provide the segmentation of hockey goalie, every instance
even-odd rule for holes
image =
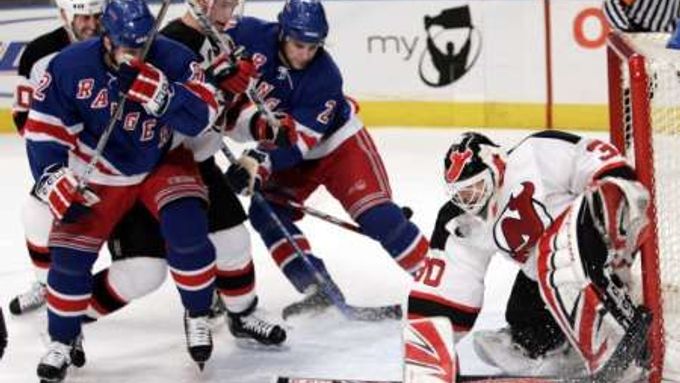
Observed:
[[[405,383],[453,382],[456,378],[455,345],[474,325],[483,304],[484,280],[491,257],[500,252],[520,265],[506,313],[508,328],[474,334],[474,349],[481,359],[512,376],[588,377],[588,381],[624,381],[638,379],[645,371],[645,347],[650,315],[643,307],[634,305],[629,295],[630,267],[640,244],[648,236],[649,192],[637,180],[633,170],[613,146],[603,141],[556,131],[543,131],[528,136],[512,149],[505,152],[489,138],[479,133],[466,133],[453,143],[444,159],[444,178],[451,198],[439,211],[427,266],[421,271],[409,296],[408,308],[409,322],[405,329]]]

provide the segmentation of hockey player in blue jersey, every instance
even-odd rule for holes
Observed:
[[[257,91],[277,115],[283,126],[293,125],[297,134],[294,145],[287,147],[264,147],[244,153],[239,164],[230,166],[227,174],[236,190],[247,191],[256,178],[267,198],[273,202],[276,211],[301,248],[320,271],[330,278],[322,260],[313,255],[309,242],[293,221],[302,218],[284,206],[286,199],[301,203],[322,184],[337,199],[352,218],[358,222],[363,232],[380,243],[393,259],[409,274],[418,271],[428,251],[428,241],[414,224],[407,220],[401,210],[393,201],[388,178],[380,156],[370,136],[357,115],[357,105],[345,96],[340,71],[324,46],[328,25],[322,4],[315,0],[288,0],[278,16],[278,22],[269,22],[245,16],[227,33],[250,54],[261,75]],[[304,309],[326,307],[331,303],[319,286],[316,279],[260,206],[251,203],[250,210],[251,223],[261,236],[274,259],[298,291],[306,295],[304,300],[288,307],[284,314],[294,314]],[[244,102],[230,121],[228,133],[232,138],[243,141],[276,135],[263,116],[254,105]]]
[[[192,155],[185,148],[171,148],[173,129],[194,137],[212,126],[218,112],[213,87],[201,82],[204,77],[193,53],[179,44],[160,38],[153,42],[145,63],[137,57],[153,29],[154,19],[143,0],[112,0],[106,6],[101,21],[104,28],[103,37],[72,45],[53,58],[34,94],[25,130],[30,166],[36,182],[33,193],[49,206],[56,219],[50,234],[49,245],[53,259],[48,275],[48,331],[52,341],[37,370],[38,376],[45,381],[62,381],[71,362],[72,345],[81,334],[81,319],[90,301],[92,279],[91,268],[103,243],[119,219],[135,202],[140,201],[159,219],[168,250],[167,259],[186,311],[184,323],[188,351],[201,368],[212,352],[212,340],[208,319],[215,278],[215,251],[208,238],[207,218],[204,209],[207,196]],[[111,110],[120,92],[128,98],[121,121],[117,123],[89,179],[89,187],[83,190],[78,189],[78,183],[111,116]]]
[[[62,26],[38,37],[27,44],[20,57],[18,69],[19,78],[15,90],[15,100],[12,110],[13,119],[18,132],[22,136],[28,114],[33,90],[37,86],[48,63],[55,54],[73,43],[96,36],[100,32],[99,20],[105,4],[105,0],[57,0],[59,15],[63,22]],[[10,300],[9,309],[12,314],[19,315],[45,306],[45,286],[51,257],[46,244],[52,220],[49,210],[33,196],[29,195],[24,202],[22,210],[22,221],[25,234],[27,253],[33,263],[36,279],[30,288]]]

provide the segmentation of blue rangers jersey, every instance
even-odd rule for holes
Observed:
[[[101,39],[92,39],[70,46],[53,58],[34,92],[26,128],[27,150],[33,176],[37,180],[47,167],[56,164],[69,167],[78,175],[82,174],[93,155],[97,142],[107,126],[119,93],[117,74],[106,65],[103,59],[104,46]],[[192,52],[179,44],[159,36],[150,49],[148,61],[165,73],[169,81],[172,95],[166,112],[158,118],[148,114],[139,103],[126,102],[122,120],[117,123],[90,179],[92,183],[116,186],[134,185],[142,181],[157,165],[170,147],[173,129],[188,135],[195,136],[211,126],[216,116],[217,103],[214,98],[214,89],[203,82],[204,76]]]
[[[326,156],[347,139],[364,127],[355,115],[356,109],[353,103],[346,99],[342,89],[343,83],[341,73],[330,55],[322,47],[306,68],[299,70],[289,68],[279,55],[279,24],[244,16],[231,28],[226,31],[238,45],[244,46],[246,51],[250,54],[261,75],[257,91],[273,111],[286,112],[294,118],[299,139],[296,145],[289,148],[276,148],[269,153],[273,171],[289,168],[306,159],[317,159]],[[247,127],[252,116],[257,111],[253,105],[243,110],[239,116],[233,131],[227,134],[239,141],[244,141],[250,138]]]

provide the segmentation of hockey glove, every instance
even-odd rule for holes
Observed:
[[[625,255],[633,253],[649,235],[649,206],[650,196],[648,191],[640,182],[612,177],[607,177],[597,181],[586,190],[585,197],[590,206],[595,226],[603,237],[609,249],[619,254]]]
[[[295,127],[295,121],[290,114],[282,112],[276,112],[274,116],[278,122],[278,126],[272,126],[264,115],[257,111],[250,120],[250,132],[254,140],[259,142],[264,141],[273,142],[276,146],[283,147],[289,147],[296,144],[298,136]]]
[[[233,95],[244,93],[250,84],[251,79],[257,78],[259,74],[252,60],[247,57],[233,58],[223,52],[215,58],[206,70],[206,74],[209,81],[214,84],[222,90]]]
[[[99,202],[100,200],[96,194],[87,188],[82,191],[77,191],[78,183],[76,177],[69,168],[58,165],[53,165],[47,168],[34,187],[33,194],[39,199],[48,205],[54,217],[58,220],[65,222],[73,222],[88,211],[90,207]]]
[[[245,151],[236,164],[231,164],[225,174],[228,182],[234,192],[247,196],[253,195],[254,190],[259,190],[260,186],[268,177],[270,173],[271,165],[267,153],[257,149],[250,149]]]
[[[129,99],[142,105],[147,113],[156,117],[163,115],[167,108],[173,94],[169,83],[166,76],[162,71],[150,64],[143,62],[135,57],[128,62],[121,64],[119,71],[119,84],[120,92],[125,94]]]

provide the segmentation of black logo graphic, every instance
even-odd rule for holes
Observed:
[[[466,74],[472,67],[480,55],[481,49],[481,35],[471,22],[470,8],[466,5],[443,10],[437,16],[425,16],[424,21],[427,38],[427,46],[421,55],[419,63],[419,75],[422,81],[432,87],[442,87],[453,83]]]

